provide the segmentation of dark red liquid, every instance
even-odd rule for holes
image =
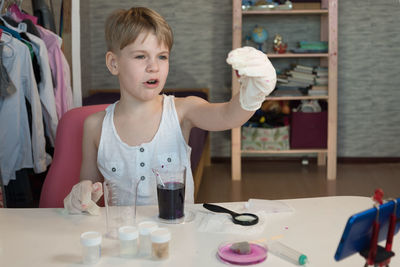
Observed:
[[[175,182],[167,182],[164,187],[161,185],[157,185],[157,191],[159,211],[159,216],[160,218],[169,220],[174,219],[182,218],[184,215],[184,208],[185,188],[183,183]]]

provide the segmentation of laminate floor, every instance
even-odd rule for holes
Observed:
[[[298,161],[246,161],[242,163],[242,181],[232,181],[230,175],[230,162],[223,162],[213,163],[209,166],[205,167],[202,182],[195,203],[212,202],[246,201],[250,198],[269,199],[280,199],[299,198],[343,195],[372,196],[376,188],[382,188],[384,192],[384,198],[395,197],[400,197],[400,163],[338,163],[337,170],[337,179],[334,181],[327,181],[326,176],[326,166],[319,166],[311,161],[309,165],[303,165]]]

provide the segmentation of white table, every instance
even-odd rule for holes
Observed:
[[[102,209],[102,216],[74,215],[67,215],[63,209],[0,209],[0,258],[1,266],[15,267],[20,266],[81,266],[81,248],[79,237],[82,232],[91,230],[105,232],[105,215]],[[324,197],[316,198],[282,200],[296,210],[292,213],[277,213],[268,217],[268,221],[263,234],[248,238],[269,238],[275,236],[282,236],[281,241],[288,245],[301,251],[309,257],[311,266],[323,267],[328,266],[348,266],[355,267],[364,265],[364,261],[358,253],[339,262],[334,261],[334,254],[348,218],[353,214],[372,207],[372,199],[365,197]],[[102,245],[102,258],[96,266],[210,266],[228,266],[217,259],[216,252],[218,245],[227,240],[236,237],[231,235],[199,232],[196,228],[196,221],[179,225],[164,225],[172,231],[172,238],[170,250],[170,258],[164,261],[155,261],[144,259],[123,259],[118,257],[118,242],[104,237]],[[265,261],[254,266],[295,266],[269,253]],[[157,212],[157,207],[138,207],[137,220],[154,219]],[[397,255],[392,260],[391,266],[400,266],[400,237],[396,234],[394,242],[394,251]],[[204,210],[200,205],[194,205],[191,210]],[[224,203],[225,208],[238,203]]]

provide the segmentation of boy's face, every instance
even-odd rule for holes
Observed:
[[[125,47],[116,55],[115,60],[117,72],[112,74],[118,75],[119,81],[120,83],[121,95],[127,94],[143,101],[151,100],[160,93],[164,86],[166,81],[169,69],[169,49],[164,44],[160,44],[154,33],[141,33],[134,42]]]

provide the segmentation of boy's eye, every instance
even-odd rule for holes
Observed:
[[[146,57],[143,55],[138,55],[134,57],[137,59],[143,59]]]
[[[162,55],[163,56],[159,56],[159,59],[163,60],[167,60],[168,58],[168,56]]]

